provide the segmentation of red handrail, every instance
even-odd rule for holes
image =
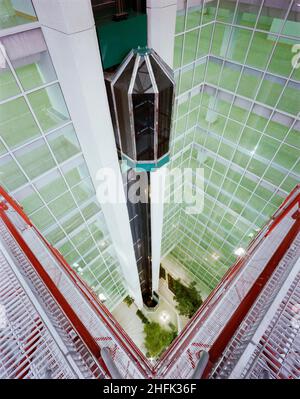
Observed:
[[[104,321],[106,325],[115,336],[116,334],[116,329],[120,334],[121,336],[126,342],[130,347],[131,350],[128,351],[128,347],[123,343],[122,345],[125,350],[131,354],[143,374],[145,374],[145,370],[140,367],[140,361],[142,361],[152,374],[152,366],[151,364],[144,355],[134,343],[111,313],[109,311],[103,304],[99,302],[98,298],[86,283],[70,266],[66,261],[58,250],[49,244],[41,234],[36,229],[34,225],[33,227],[39,236],[50,250],[55,257],[58,262],[62,265],[64,269],[72,280],[80,290],[81,292],[96,312],[99,317]],[[132,349],[140,357],[139,361],[134,354],[130,353]],[[106,317],[99,311],[99,308],[104,312]],[[114,324],[112,325],[107,323],[108,321]],[[85,290],[80,287],[81,284]]]
[[[134,343],[121,326],[105,306],[101,303],[99,301],[97,297],[94,293],[81,277],[74,271],[66,261],[60,252],[49,243],[32,223],[24,212],[22,207],[11,197],[7,193],[0,185],[0,194],[9,204],[36,233],[68,275],[80,290],[80,291],[93,308],[97,314],[104,322],[113,335],[116,336],[116,331],[121,335],[117,337],[121,345],[126,352],[130,354],[139,369],[145,376],[153,374],[153,366]],[[104,312],[105,318],[103,315]]]
[[[109,372],[101,357],[100,351],[100,347],[81,321],[72,308],[58,289],[49,275],[45,270],[35,255],[29,247],[19,232],[6,214],[7,206],[0,202],[0,214],[1,218],[19,246],[34,268],[37,273],[48,289],[53,297],[69,320],[78,334],[85,343],[89,350],[97,360],[109,376]]]
[[[155,366],[155,369],[158,369],[164,361],[165,358],[169,356],[174,351],[179,342],[181,347],[176,349],[177,357],[180,355],[180,349],[185,347],[197,332],[197,326],[203,322],[213,310],[215,303],[212,301],[220,290],[226,290],[235,276],[239,273],[256,248],[259,238],[266,228],[268,228],[264,235],[265,238],[277,225],[289,211],[293,208],[296,203],[300,201],[300,183],[291,192],[276,211],[271,218],[262,228],[250,242],[247,249],[246,254],[243,258],[239,258],[227,271],[223,276],[221,280],[218,284],[205,300],[186,326],[163,354]],[[292,198],[297,191],[298,195],[293,199]],[[187,338],[183,341],[183,337],[187,336],[189,334]],[[192,324],[196,322],[196,326]],[[280,211],[279,215],[276,214]]]
[[[30,220],[26,214],[23,209],[4,189],[0,184],[0,196],[2,196],[10,205],[23,219],[29,226],[33,226],[32,222]]]
[[[300,218],[298,217],[281,243],[249,291],[243,299],[234,313],[212,346],[209,351],[210,362],[204,374],[204,377],[208,375],[213,366],[221,356],[228,343],[254,303],[256,299],[262,291],[281,260],[300,231]]]

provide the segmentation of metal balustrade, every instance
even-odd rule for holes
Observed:
[[[277,309],[266,330],[245,368],[240,374],[241,378],[262,378],[262,375],[268,375],[268,378],[283,379],[300,379],[300,324],[299,320],[300,288],[300,272],[298,272],[284,298]],[[296,305],[297,310],[293,309]]]
[[[112,316],[108,317],[108,311],[104,311],[79,279],[72,277],[55,256],[49,250],[46,244],[34,228],[29,225],[10,207],[5,211],[10,221],[18,230],[25,242],[36,257],[47,274],[81,321],[93,337],[99,348],[104,347],[109,348],[121,374],[125,378],[143,378],[146,374],[141,372],[142,368],[137,359],[133,357],[124,342],[126,335],[122,336],[122,339],[118,339],[118,329],[111,325]],[[23,271],[34,287],[35,283],[32,279],[33,269],[23,250],[14,242],[14,237],[7,231],[1,236],[11,250],[19,266]],[[42,291],[39,295],[43,296]]]
[[[30,379],[50,378],[55,379],[96,378],[104,378],[104,373],[100,367],[87,350],[85,346],[58,306],[33,271],[31,276],[33,283],[30,287],[21,273],[14,266],[1,242],[0,249],[0,304],[1,308],[0,339],[0,378],[17,379],[21,378]],[[36,286],[42,296],[43,303],[47,305],[47,314],[42,307],[33,293]],[[0,232],[1,238],[8,233],[2,221],[0,221]]]
[[[250,368],[250,364],[257,358],[257,349],[253,340],[254,335],[261,326],[263,331],[258,334],[265,334],[267,329],[268,323],[272,318],[272,314],[279,312],[280,305],[276,306],[276,302],[278,302],[278,294],[280,291],[287,292],[293,284],[295,284],[300,277],[294,278],[291,273],[295,274],[300,265],[297,267],[296,263],[299,259],[300,255],[300,233],[296,238],[281,261],[262,292],[250,310],[228,345],[222,357],[212,373],[211,378],[228,378],[232,375],[238,378],[246,378],[246,370]],[[271,377],[271,373],[267,365],[260,370],[261,372],[256,372],[256,377],[254,377],[254,371],[251,378],[261,378],[263,375]],[[292,335],[288,337],[289,341],[295,332],[291,329],[289,332]],[[300,297],[297,302],[300,304]],[[293,317],[297,317],[295,313]],[[245,361],[249,365],[246,366]],[[264,375],[264,371],[268,371]],[[274,308],[269,310],[272,306]]]
[[[190,378],[195,368],[202,351],[206,351],[210,352],[218,337],[221,337],[225,328],[229,324],[231,319],[238,310],[241,305],[243,300],[249,292],[260,275],[293,226],[295,221],[292,217],[298,209],[299,195],[299,186],[290,195],[285,202],[276,213],[275,217],[264,227],[256,238],[250,245],[247,251],[247,255],[228,271],[219,285],[213,292],[205,303],[199,310],[179,338],[163,356],[160,361],[159,365],[162,375],[166,378]]]

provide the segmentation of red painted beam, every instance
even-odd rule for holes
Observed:
[[[165,358],[170,358],[173,352],[177,351],[172,363],[181,355],[179,349],[185,348],[196,333],[201,324],[214,309],[216,295],[221,290],[225,290],[235,276],[237,275],[256,248],[257,240],[261,233],[261,230],[251,241],[247,249],[247,255],[237,260],[226,272],[219,283],[209,295],[178,337],[174,340],[168,349],[164,353],[154,368],[158,369],[164,361]],[[269,225],[268,232],[264,235],[267,236],[288,213],[295,205],[296,203],[300,201],[300,184],[294,188],[271,218],[271,224],[269,220],[265,226]],[[290,200],[298,191],[298,193],[292,201]],[[177,348],[178,344],[180,344],[180,348]],[[196,323],[193,327],[192,323]],[[278,211],[280,213],[277,217]]]
[[[7,193],[0,184],[0,196],[2,196],[10,205],[24,220],[28,225],[32,226],[32,223],[26,214],[21,206],[11,197]]]
[[[153,373],[153,367],[152,365],[131,339],[109,311],[103,304],[99,302],[98,298],[86,283],[71,267],[57,249],[50,245],[34,226],[33,227],[36,232],[47,247],[57,260],[62,266],[76,286],[79,288],[81,293],[90,304],[100,318],[105,324],[110,331],[119,341],[124,350],[131,354],[132,358],[141,372],[147,377],[147,374],[141,364],[143,364],[150,374]],[[117,333],[121,334],[118,339]],[[82,285],[86,289],[82,290]],[[98,311],[100,307],[101,311]]]
[[[297,195],[297,196],[286,205],[286,200],[275,214],[275,216],[273,216],[274,220],[267,232],[266,236],[268,236],[273,230],[284,218],[297,203],[300,207],[300,194]],[[288,198],[292,198],[291,197],[295,190],[293,190],[291,194],[290,194]],[[279,210],[280,211],[281,209],[281,212],[277,217],[276,214]],[[299,186],[295,187],[298,188]]]
[[[10,232],[42,280],[67,317],[71,322],[73,326],[90,351],[107,373],[109,375],[108,370],[100,355],[100,349],[99,345],[91,335],[67,301],[55,284],[26,243],[21,235],[12,223],[6,214],[4,209],[0,205],[0,216]]]
[[[205,371],[203,378],[207,377],[213,366],[218,360],[232,337],[245,317],[259,295],[262,291],[274,271],[296,237],[300,230],[300,219],[298,218],[294,223],[289,231],[263,270],[252,287],[242,301],[239,306],[230,319],[221,333],[212,346],[209,351],[210,359],[210,366]]]
[[[131,339],[109,311],[98,299],[90,288],[70,266],[63,257],[60,252],[49,243],[36,228],[24,212],[22,207],[0,186],[0,194],[7,202],[23,219],[28,225],[32,227],[53,255],[65,270],[81,292],[84,297],[86,298],[98,315],[105,323],[108,328],[115,336],[118,331],[121,341],[120,343],[124,350],[130,353],[137,366],[146,377],[148,373],[153,373],[153,367],[152,365]],[[81,290],[83,285],[86,290]],[[105,315],[105,317],[103,317],[102,311]],[[144,369],[148,370],[146,373]],[[142,364],[145,368],[141,367]],[[101,308],[101,313],[99,310]]]

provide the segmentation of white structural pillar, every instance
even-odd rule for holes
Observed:
[[[177,8],[177,0],[147,0],[148,31],[148,47],[153,48],[166,63],[172,68],[173,66],[174,43],[175,37],[176,16]]]
[[[36,12],[43,31],[58,78],[93,182],[96,189],[99,185],[97,178],[97,172],[102,168],[109,168],[114,171],[118,181],[120,194],[124,196],[123,201],[116,203],[105,203],[101,205],[111,237],[130,295],[134,297],[137,306],[142,307],[142,298],[128,214],[120,171],[110,113],[106,92],[100,55],[91,4],[89,0],[33,0]]]
[[[173,66],[173,60],[175,32],[177,5],[177,0],[147,0],[148,32],[148,47],[153,48],[164,61],[172,68]],[[163,222],[165,182],[167,171],[165,166],[151,173],[151,234],[152,256],[152,289],[157,292],[159,284],[159,275],[161,256],[161,249]]]

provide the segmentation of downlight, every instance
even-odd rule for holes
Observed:
[[[238,256],[243,256],[246,252],[244,248],[240,247],[234,250],[234,254]]]

